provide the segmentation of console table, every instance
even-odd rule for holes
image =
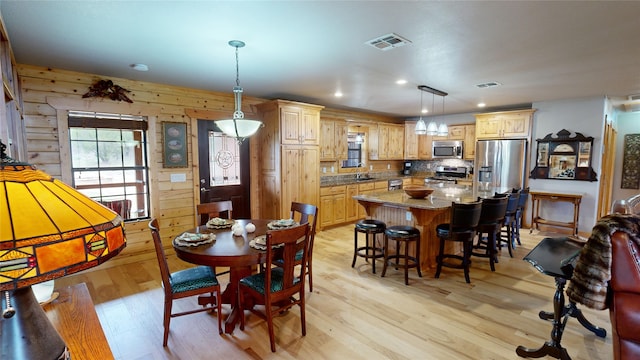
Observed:
[[[555,277],[556,289],[553,299],[553,312],[539,311],[539,318],[545,320],[551,320],[552,324],[551,339],[538,348],[534,349],[518,346],[516,352],[519,357],[536,358],[548,356],[563,360],[571,359],[566,349],[561,344],[562,335],[569,316],[576,318],[580,324],[600,338],[606,337],[606,330],[594,325],[586,319],[575,303],[571,301],[565,306],[564,288],[567,281],[571,279],[573,271],[573,264],[583,245],[568,238],[545,238],[523,258],[543,274]]]
[[[539,224],[554,226],[559,227],[572,228],[572,235],[578,235],[578,230],[579,208],[583,194],[559,193],[536,191],[531,190],[530,194],[532,201],[531,223],[530,234],[534,229],[539,230]],[[545,219],[539,216],[540,208],[542,201],[557,202],[566,202],[573,203],[574,207],[573,214],[573,222],[562,222],[553,220]]]
[[[109,360],[114,358],[101,325],[88,290],[85,283],[81,283],[55,290],[60,293],[58,298],[43,307],[47,316],[66,344],[69,349],[72,359],[94,360]]]

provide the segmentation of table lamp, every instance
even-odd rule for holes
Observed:
[[[0,320],[0,359],[69,359],[71,355],[62,339],[48,319],[32,292],[31,285],[72,274],[101,264],[119,253],[126,245],[122,218],[114,212],[77,191],[73,188],[28,164],[12,159],[5,154],[6,146],[0,142],[0,285],[2,316]],[[82,358],[82,354],[75,354],[76,359]]]

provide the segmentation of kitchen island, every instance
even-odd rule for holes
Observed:
[[[420,253],[421,270],[426,271],[436,268],[436,258],[439,248],[439,240],[436,235],[436,225],[449,222],[452,202],[473,202],[480,198],[492,197],[495,192],[506,192],[511,190],[499,188],[486,191],[479,191],[469,186],[451,184],[434,188],[434,192],[430,195],[423,199],[414,199],[408,196],[403,190],[398,190],[353,196],[358,203],[364,207],[369,218],[385,222],[387,226],[402,225],[412,226],[421,231]],[[415,249],[410,249],[410,253],[415,254]],[[459,251],[452,248],[446,251]],[[446,244],[453,247],[454,245]]]

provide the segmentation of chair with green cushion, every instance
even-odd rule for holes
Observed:
[[[253,304],[257,303],[264,304],[264,313],[253,307],[247,309],[267,321],[272,352],[276,351],[273,321],[274,316],[285,311],[297,304],[300,308],[302,335],[306,336],[305,305],[305,293],[304,286],[307,267],[297,265],[306,263],[308,254],[308,244],[310,236],[310,225],[306,223],[301,225],[280,230],[271,230],[267,232],[266,241],[266,263],[265,268],[262,272],[245,277],[240,280],[238,289],[239,297],[240,328],[244,331],[245,323],[245,316],[244,312],[246,304]],[[302,262],[296,261],[296,254],[302,250]]]
[[[167,346],[170,321],[171,318],[205,311],[212,311],[215,309],[217,313],[217,320],[219,333],[222,334],[221,318],[221,289],[215,274],[213,270],[207,266],[199,266],[171,273],[167,262],[162,243],[157,219],[152,219],[148,226],[151,232],[158,261],[160,269],[164,294],[164,316],[163,323],[164,329],[163,346]],[[173,300],[205,294],[208,294],[215,298],[216,305],[208,306],[191,310],[176,313],[172,313]]]
[[[310,232],[308,245],[307,264],[307,271],[309,286],[309,291],[313,292],[312,275],[312,268],[313,250],[316,227],[318,208],[314,205],[296,202],[292,202],[291,207],[291,218],[302,224],[308,223],[310,226]],[[296,261],[300,262],[302,259],[302,251],[299,251],[296,255]]]

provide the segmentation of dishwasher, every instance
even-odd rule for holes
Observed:
[[[389,179],[388,182],[388,190],[390,191],[395,190],[399,190],[403,188],[403,180],[401,179]]]

